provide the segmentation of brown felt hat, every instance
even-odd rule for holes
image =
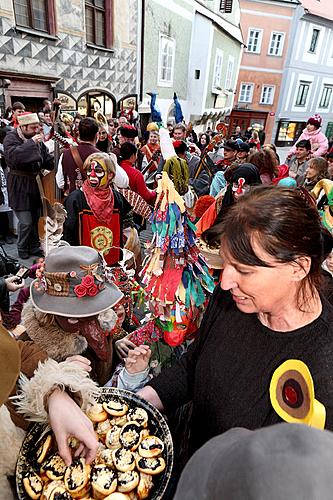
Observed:
[[[0,406],[6,401],[15,385],[19,375],[21,363],[20,352],[16,341],[11,336],[7,330],[0,324]]]
[[[72,318],[83,318],[97,315],[112,307],[122,299],[123,294],[114,284],[106,281],[103,260],[101,256],[95,249],[85,246],[62,246],[51,251],[45,259],[44,271],[42,277],[33,281],[31,285],[31,299],[34,306],[42,312]]]

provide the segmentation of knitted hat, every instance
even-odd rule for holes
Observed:
[[[313,116],[308,119],[307,124],[309,124],[313,125],[317,128],[320,128],[322,123],[322,117],[318,114],[314,114]]]
[[[39,123],[39,119],[37,113],[25,112],[20,115],[17,118],[19,126],[26,126],[26,125]]]
[[[148,123],[146,130],[149,132],[153,132],[151,131],[157,132],[159,131],[159,127],[158,127],[157,123],[153,122],[149,122],[151,123]]]

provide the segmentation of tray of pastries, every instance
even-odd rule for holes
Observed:
[[[101,393],[95,405],[88,409],[87,415],[93,423],[99,443],[99,447],[94,462],[88,466],[83,458],[75,458],[70,466],[66,466],[58,452],[55,438],[48,427],[35,424],[27,434],[21,448],[16,467],[16,486],[19,500],[68,500],[72,499],[91,500],[123,500],[162,499],[171,475],[173,464],[173,445],[170,431],[164,418],[156,408],[135,394],[128,391],[114,388],[101,388]],[[74,454],[79,444],[75,438],[69,438],[69,444]]]

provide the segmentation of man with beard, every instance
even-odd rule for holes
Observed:
[[[103,253],[106,262],[110,265],[117,264],[121,257],[121,249],[123,245],[123,221],[132,208],[120,193],[112,189],[112,184],[116,171],[116,165],[107,153],[92,153],[85,161],[83,167],[87,178],[83,183],[82,190],[75,190],[66,198],[64,203],[67,213],[67,218],[64,224],[63,239],[72,245],[84,245],[89,246]]]
[[[44,170],[54,170],[54,161],[43,142],[44,138],[40,131],[41,127],[36,113],[24,113],[18,116],[19,126],[13,131],[8,133],[4,140],[4,153],[7,166],[9,170],[7,181],[7,185],[9,200],[9,205],[14,211],[18,219],[18,238],[17,242],[18,254],[21,259],[28,259],[30,255],[37,256],[42,256],[38,232],[38,222],[41,212],[42,203],[37,181],[37,177]]]

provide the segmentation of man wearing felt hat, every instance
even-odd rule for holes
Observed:
[[[46,256],[44,265],[36,272],[37,278],[30,286],[30,299],[23,308],[22,321],[26,328],[26,334],[21,335],[20,340],[31,340],[47,353],[49,357],[59,362],[65,360],[70,356],[83,355],[91,361],[91,377],[103,386],[110,377],[112,364],[112,338],[109,334],[116,324],[117,316],[111,308],[121,300],[123,295],[115,285],[106,281],[104,269],[104,262],[101,256],[95,249],[84,246],[69,246],[65,245],[54,249]]]
[[[37,114],[27,112],[18,116],[18,127],[13,131],[7,134],[3,143],[5,159],[9,170],[7,182],[7,186],[10,206],[14,211],[19,221],[18,228],[18,238],[17,245],[19,257],[26,260],[30,255],[37,256],[42,256],[38,231],[38,222],[42,205],[41,198],[37,182],[37,176],[44,170],[54,170],[54,161],[43,141],[43,136],[40,132],[41,128]]]

